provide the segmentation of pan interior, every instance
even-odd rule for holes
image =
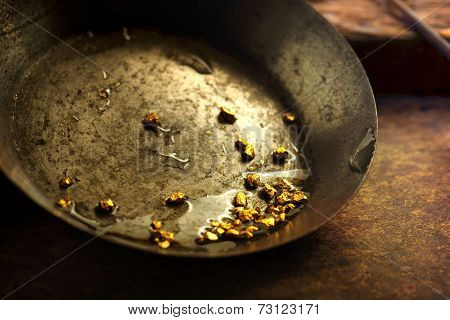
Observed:
[[[273,88],[273,82],[260,70],[216,50],[201,42],[138,29],[103,34],[83,34],[66,40],[70,47],[59,43],[31,64],[18,83],[14,104],[28,107],[14,108],[13,121],[15,145],[26,171],[46,197],[55,201],[69,192],[76,206],[68,214],[96,229],[148,245],[148,227],[152,219],[162,220],[165,229],[176,232],[177,243],[175,250],[202,251],[231,251],[236,244],[232,242],[201,246],[195,244],[194,240],[200,228],[208,224],[208,219],[226,215],[231,206],[231,201],[238,190],[244,190],[243,179],[246,172],[255,171],[261,174],[263,181],[272,181],[278,177],[288,178],[300,184],[310,175],[303,156],[298,150],[304,133],[298,125],[288,126],[283,123],[281,115],[285,108]],[[254,144],[257,157],[252,162],[244,163],[234,145],[237,138],[243,138]],[[120,207],[114,215],[102,215],[95,212],[95,206],[100,198],[112,198]],[[169,207],[163,204],[165,197],[178,191],[188,194],[191,200],[181,206]],[[280,144],[290,150],[289,162],[282,166],[273,163],[271,152]],[[156,111],[160,116],[160,129],[146,130],[141,122],[148,111]],[[225,123],[218,118],[221,106],[233,109],[239,118],[234,125]],[[67,191],[61,191],[57,181],[66,174],[76,179],[76,184]],[[254,206],[263,205],[255,192],[246,191]]]

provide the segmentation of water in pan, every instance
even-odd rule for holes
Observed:
[[[61,194],[57,182],[65,172],[78,180],[71,190],[71,196],[76,204],[76,216],[96,228],[108,226],[108,232],[139,241],[148,240],[148,225],[152,219],[162,219],[165,229],[177,232],[180,246],[194,247],[193,237],[209,218],[215,218],[227,211],[235,190],[243,190],[243,173],[256,170],[266,179],[286,176],[294,180],[306,179],[309,173],[299,146],[306,138],[298,125],[288,126],[281,121],[282,104],[261,72],[199,42],[161,35],[155,32],[130,30],[128,41],[120,32],[104,35],[73,37],[67,42],[81,54],[61,44],[51,49],[27,69],[18,85],[13,121],[16,148],[24,166],[44,193],[54,200]],[[243,163],[233,143],[241,136],[255,145],[256,159],[249,163]],[[94,209],[99,199],[106,197],[111,198],[120,206],[113,220],[96,214]],[[177,207],[163,206],[164,198],[176,190],[190,195],[190,203]],[[158,111],[161,121],[159,130],[144,130],[141,120],[148,111]],[[284,145],[292,154],[284,166],[272,164],[271,153],[279,145]],[[235,124],[222,123],[218,118],[221,105],[236,111],[238,119]]]

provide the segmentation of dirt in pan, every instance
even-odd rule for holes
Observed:
[[[109,232],[138,241],[148,241],[150,222],[155,219],[161,220],[165,229],[174,232],[178,245],[201,250],[223,250],[234,246],[233,241],[218,245],[200,246],[194,241],[202,227],[209,224],[209,219],[228,215],[236,192],[243,189],[254,206],[262,204],[257,190],[245,190],[244,179],[249,172],[257,172],[261,177],[261,183],[272,181],[276,178],[287,178],[299,185],[308,175],[299,145],[305,134],[298,122],[288,125],[283,122],[282,112],[284,108],[265,75],[255,68],[217,51],[200,42],[163,35],[154,32],[130,30],[125,38],[123,32],[101,35],[88,34],[71,38],[66,42],[77,51],[61,44],[49,50],[26,71],[18,85],[13,122],[16,147],[26,170],[46,195],[55,201],[68,194],[75,205],[66,212],[95,227],[109,227]],[[235,144],[240,137],[254,146],[254,159],[243,159]],[[178,206],[165,206],[165,199],[175,192],[184,192],[190,199]],[[274,163],[272,153],[278,146],[284,146],[289,153],[284,164]],[[100,199],[111,199],[118,207],[106,214],[95,209]],[[152,127],[144,126],[142,121],[149,112],[156,112],[159,119]],[[236,122],[219,116],[222,107],[235,114]],[[73,185],[62,189],[58,182],[66,176],[73,178]]]

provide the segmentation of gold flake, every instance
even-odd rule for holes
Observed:
[[[116,206],[116,204],[110,199],[103,199],[98,202],[97,209],[105,213],[109,213],[113,211]]]
[[[301,204],[304,200],[307,200],[307,196],[306,195],[303,191],[297,190],[291,194],[291,198],[290,201],[295,204],[297,205]]]
[[[251,189],[255,189],[259,186],[260,180],[260,176],[257,174],[248,174],[245,179],[245,183],[247,187],[247,188]]]
[[[188,200],[188,196],[181,192],[174,192],[176,193],[172,193],[167,199],[166,197],[165,203],[168,205],[178,205],[182,204]]]
[[[236,207],[246,207],[247,205],[247,198],[244,192],[238,192],[234,198],[233,201],[233,205]]]
[[[257,221],[256,222],[263,224],[268,227],[273,227],[275,224],[275,218],[273,217],[267,217],[269,218],[264,218]]]
[[[57,205],[62,208],[65,209],[71,208],[72,202],[68,196],[65,196],[57,201]]]
[[[296,116],[291,112],[285,112],[282,117],[284,122],[287,124],[291,124],[296,120]]]
[[[73,185],[73,181],[71,177],[66,176],[62,178],[59,182],[60,187],[65,189],[66,188],[67,188]]]
[[[157,220],[153,220],[155,221],[152,221],[151,226],[150,224],[151,229],[156,231],[161,229],[162,225],[162,222]]]
[[[241,154],[241,156],[243,161],[248,162],[254,159],[255,157],[255,150],[252,144],[243,139],[238,139],[235,143],[235,145],[238,150]]]
[[[273,155],[273,159],[275,163],[279,164],[283,164],[287,158],[288,154],[289,154],[287,150],[282,146],[280,146],[276,148],[272,155]]]
[[[232,124],[236,122],[237,118],[235,115],[235,113],[231,110],[225,107],[221,107],[220,115],[221,119],[230,124]]]
[[[290,196],[289,192],[285,191],[284,191],[277,196],[276,196],[275,200],[278,205],[284,205],[290,202]]]
[[[262,189],[262,193],[264,196],[265,197],[270,200],[271,199],[276,195],[276,189],[269,185],[270,184],[265,183]]]
[[[159,125],[160,121],[159,116],[156,112],[149,112],[144,118],[142,121],[144,127],[149,128],[155,128]]]
[[[292,190],[294,188],[291,182],[290,182],[286,179],[283,178],[282,180],[280,177],[275,184],[275,188],[279,190]]]

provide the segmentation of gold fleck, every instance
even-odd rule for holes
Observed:
[[[224,229],[220,227],[216,227],[218,228],[214,228],[214,230],[213,230],[216,234],[221,235],[225,233],[225,229]]]
[[[169,240],[164,240],[162,241],[158,241],[156,242],[159,247],[163,249],[166,249],[170,247],[171,243]]]
[[[244,150],[241,154],[242,160],[246,162],[248,162],[254,159],[255,157],[255,151],[253,145],[249,144],[245,146]]]
[[[290,202],[290,196],[289,192],[285,191],[282,192],[282,193],[278,195],[275,199],[276,203],[280,205],[284,205]]]
[[[163,230],[158,231],[160,232],[161,236],[162,237],[167,240],[173,241],[175,238],[175,234],[172,232],[165,231]]]
[[[225,122],[232,124],[236,122],[237,118],[232,110],[229,109],[224,107],[221,107],[220,116]]]
[[[242,230],[239,234],[240,237],[247,239],[249,239],[253,237],[253,233],[249,231],[245,230]]]
[[[63,188],[67,188],[73,185],[73,181],[70,177],[66,176],[62,178],[59,182],[60,187]]]
[[[157,220],[153,220],[155,221],[152,221],[151,226],[150,224],[151,229],[156,231],[161,229],[162,225],[162,222]]]
[[[266,212],[270,214],[275,214],[273,215],[280,214],[282,211],[282,207],[271,204],[269,204],[266,209]]]
[[[266,218],[260,219],[257,221],[256,222],[263,224],[268,227],[273,227],[275,224],[275,218],[273,217],[270,217]]]
[[[233,205],[236,207],[246,207],[247,205],[247,198],[244,192],[238,192],[234,198],[233,201]]]
[[[295,121],[296,117],[292,112],[285,112],[282,117],[283,121],[287,124],[291,124]]]
[[[156,112],[149,112],[144,118],[142,121],[142,122],[146,128],[155,128],[159,125],[160,121],[159,116]]]
[[[276,222],[279,223],[285,221],[286,218],[286,214],[284,213],[282,213],[276,216],[275,217]]]
[[[233,226],[241,226],[242,225],[242,221],[238,219],[235,219],[233,222]]]
[[[282,146],[280,146],[276,148],[272,155],[273,155],[273,159],[275,163],[279,164],[283,164],[287,158],[288,154],[288,151]]]
[[[286,204],[285,206],[283,206],[281,211],[284,213],[288,213],[290,212],[296,207],[295,204],[291,203]]]
[[[114,202],[110,199],[103,199],[98,202],[97,209],[103,212],[108,213],[113,211],[113,210],[116,206]]]
[[[255,157],[255,150],[252,144],[243,139],[238,139],[235,143],[235,145],[238,150],[241,154],[242,160],[246,162],[253,160]]]
[[[244,139],[241,138],[239,139],[235,142],[235,145],[239,152],[243,152],[241,151],[243,150],[245,146],[249,144],[249,142]]]
[[[233,224],[229,223],[222,222],[220,225],[220,229],[221,228],[225,230],[228,230],[232,228],[233,226]]]
[[[165,201],[166,204],[169,205],[178,205],[182,204],[186,201],[188,200],[188,196],[181,192],[174,192],[176,193],[172,193]]]
[[[270,200],[271,199],[275,196],[277,192],[276,189],[269,185],[270,184],[265,183],[262,189],[262,193],[264,196],[265,197]]]
[[[65,209],[69,209],[72,204],[72,202],[68,196],[65,196],[57,201],[57,205],[62,208]]]
[[[291,182],[290,182],[286,179],[282,178],[284,179],[278,179],[276,183],[275,184],[275,188],[279,190],[290,190],[294,188]]]
[[[150,224],[150,241],[151,241],[156,244],[161,248],[163,249],[167,249],[174,242],[175,238],[175,234],[172,232],[161,230],[162,225],[161,221],[155,220]]]
[[[248,174],[245,179],[245,183],[247,187],[247,188],[251,189],[255,189],[259,186],[260,180],[260,176],[257,174]]]
[[[239,220],[243,222],[251,221],[255,219],[259,214],[260,213],[256,210],[251,208],[247,209],[246,209],[239,211],[237,215]]]
[[[291,194],[291,198],[290,201],[295,204],[297,205],[301,204],[304,200],[307,200],[307,196],[306,195],[303,191],[297,190]]]
[[[253,233],[254,232],[259,230],[260,229],[256,226],[248,226],[246,229],[246,231]]]
[[[218,235],[214,233],[209,231],[205,231],[201,236],[196,239],[196,241],[198,244],[202,244],[207,243],[212,241],[216,241],[219,239]]]
[[[215,220],[212,220],[210,223],[211,227],[218,227],[220,226],[220,222]]]
[[[227,230],[225,234],[226,234],[226,236],[234,237],[238,237],[239,235],[239,231],[235,229],[231,229]]]

